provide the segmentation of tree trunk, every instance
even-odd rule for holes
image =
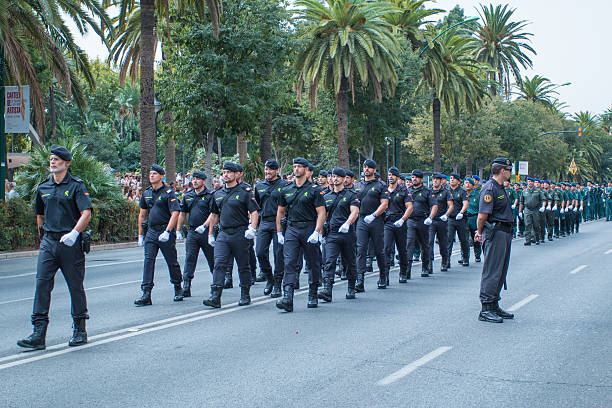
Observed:
[[[222,164],[222,141],[220,137],[217,137],[217,145],[218,163],[220,167]]]
[[[165,151],[165,163],[166,179],[169,184],[176,181],[176,170],[175,145],[175,141],[173,137],[169,137]],[[166,112],[164,112],[164,116],[166,116]]]
[[[215,128],[209,128],[205,138],[202,129],[198,128],[198,132],[203,145],[205,148],[205,160],[204,171],[207,175],[206,186],[208,189],[212,188],[212,161],[214,145],[215,132]]]
[[[239,163],[244,167],[247,161],[247,143],[245,138],[246,134],[246,131],[242,131],[238,134],[237,139],[237,150],[239,157]]]
[[[260,139],[260,158],[263,163],[272,157],[272,120],[271,115],[267,115],[263,128],[263,133]]]
[[[154,31],[155,25],[155,19],[154,10],[155,0],[140,0],[141,18],[141,47],[140,70],[140,153],[143,189],[147,188],[149,184],[148,174],[151,166],[156,159],[156,143],[155,124],[154,101],[154,73],[155,39]]]
[[[336,96],[336,102],[338,134],[338,167],[349,169],[348,140],[348,80],[343,75],[342,77],[339,91]]]
[[[401,138],[397,138],[396,140],[397,146],[397,156],[396,158],[397,166],[400,170],[401,172],[402,168],[402,147]]]
[[[433,110],[433,124],[434,146],[434,172],[441,172],[441,136],[440,123],[441,105],[440,100],[434,96],[432,112]]]
[[[466,177],[468,177],[472,175],[473,163],[473,157],[470,153],[467,157],[466,162]]]
[[[56,137],[56,130],[57,118],[56,111],[54,93],[54,89],[52,85],[49,90],[49,114],[50,116],[51,134],[54,141]]]

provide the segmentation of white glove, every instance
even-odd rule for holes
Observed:
[[[424,221],[424,224],[429,226],[430,225],[432,224],[432,219],[431,217],[427,217]]]
[[[76,230],[74,229],[69,232],[69,233],[65,234],[60,238],[60,242],[63,243],[68,246],[72,247],[76,242],[80,233]]]
[[[562,207],[560,210],[560,214],[564,214],[565,212],[565,211]]]
[[[203,234],[206,230],[207,229],[206,225],[203,224],[199,226],[194,230],[199,234]]]
[[[518,218],[523,218],[524,214],[522,211],[520,212],[519,212],[518,216],[520,217]]]
[[[552,208],[553,211],[556,211],[557,209],[557,205],[555,204]]]
[[[581,205],[579,209],[581,211],[583,211],[583,206]]]
[[[144,245],[144,235],[139,235],[138,238],[138,245],[139,247],[143,247]]]
[[[440,218],[441,221],[446,222],[448,220],[448,216],[445,214],[443,214]]]
[[[179,242],[183,241],[184,239],[183,235],[182,235],[181,231],[177,230],[176,233],[176,241]]]
[[[340,233],[348,233],[350,229],[350,225],[349,224],[345,222],[340,227],[338,231]]]
[[[364,217],[364,222],[367,224],[369,224],[375,220],[376,216],[373,214],[371,214]]]
[[[463,213],[459,212],[456,216],[456,220],[460,220],[463,219],[463,215],[464,217]]]
[[[210,234],[212,235],[208,235],[208,244],[212,247],[216,246],[215,245],[215,239],[214,235]]]
[[[573,209],[572,208],[572,205],[568,205],[567,208],[569,210]]]
[[[158,240],[161,242],[165,242],[169,241],[170,235],[170,233],[166,230],[161,234],[159,235]]]
[[[401,218],[396,221],[395,221],[393,225],[398,228],[403,226],[404,222],[405,221]]]
[[[246,238],[250,240],[254,239],[257,233],[257,230],[251,226],[249,225],[248,229],[245,231],[244,236]]]
[[[308,243],[315,244],[319,242],[321,237],[319,233],[315,230],[308,238],[307,241]]]
[[[284,237],[282,232],[277,232],[277,240],[280,245],[284,245]]]
[[[516,204],[513,204],[511,207],[512,211],[513,210],[516,208]]]
[[[541,213],[545,211],[545,206],[541,206],[543,207],[540,207],[538,211],[541,212]]]
[[[546,210],[551,210],[551,206],[549,203],[546,208]]]
[[[573,209],[574,212],[578,212],[578,209],[576,208]]]

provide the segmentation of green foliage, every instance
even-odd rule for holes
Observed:
[[[36,243],[37,236],[35,215],[31,205],[29,205],[24,199],[16,198],[4,202],[0,202],[0,251],[10,250],[32,246]]]

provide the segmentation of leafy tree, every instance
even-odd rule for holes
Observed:
[[[555,95],[558,95],[557,89],[562,86],[569,85],[569,83],[558,85],[551,83],[549,79],[535,74],[533,78],[525,76],[524,80],[515,86],[519,89],[517,93],[519,99],[530,100],[534,102],[543,103],[556,111],[559,106],[554,104],[557,100]]]

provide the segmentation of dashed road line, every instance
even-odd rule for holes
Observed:
[[[403,378],[411,373],[421,366],[422,366],[440,356],[453,348],[449,346],[440,347],[417,360],[403,367],[399,370],[382,379],[377,382],[377,385],[382,386],[386,386],[391,384]]]
[[[538,297],[540,295],[533,294],[528,296],[524,299],[518,302],[511,306],[508,310],[509,312],[513,312],[524,306],[532,301]]]

